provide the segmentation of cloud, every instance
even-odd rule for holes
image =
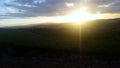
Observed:
[[[63,14],[66,9],[67,11],[68,7],[64,4],[67,2],[74,2],[78,0],[73,0],[75,1],[71,0],[4,0],[6,1],[3,0],[2,3],[2,8],[3,6],[6,7],[1,9],[3,10],[7,10],[5,11],[0,11],[3,12],[6,14],[11,15],[9,16],[13,16],[17,17],[15,16],[22,17],[22,16],[25,17],[30,17],[34,16],[32,17],[37,16],[55,16],[57,14]]]
[[[69,10],[71,10],[80,6],[81,4],[86,6],[90,8],[88,9],[92,12],[98,12],[98,11],[102,13],[120,13],[120,0],[0,0],[0,18],[2,18],[2,16],[13,17],[21,17],[19,18],[26,17],[31,17],[46,16],[52,16],[61,15],[65,13]],[[73,5],[74,3],[74,7]],[[71,7],[68,7],[69,6]]]
[[[46,2],[46,0],[34,0],[33,3],[36,4],[40,4],[44,2]]]
[[[91,9],[90,10],[94,11],[98,11],[102,13],[120,13],[120,7],[119,9],[120,5],[120,0],[91,0],[89,3],[91,4],[89,5]]]

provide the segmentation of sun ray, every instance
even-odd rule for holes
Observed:
[[[60,22],[70,22],[83,23],[83,21],[87,21],[92,20],[101,19],[102,18],[102,14],[98,13],[97,14],[93,14],[88,11],[86,7],[82,8],[81,8],[77,10],[69,12],[66,16],[60,17],[59,17],[56,19]]]

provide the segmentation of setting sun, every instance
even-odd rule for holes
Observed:
[[[75,22],[79,23],[77,22],[81,23],[85,21],[93,20],[100,19],[102,18],[102,14],[96,13],[98,14],[93,14],[88,11],[87,10],[86,8],[82,8],[77,10],[76,10],[68,13],[66,16],[62,17],[58,17],[58,20],[61,22]]]
[[[92,14],[88,12],[85,8],[83,8],[74,12],[70,13],[70,15],[68,15],[68,18],[72,19],[70,20],[74,22],[79,22],[91,20],[100,19],[102,16],[99,14]]]

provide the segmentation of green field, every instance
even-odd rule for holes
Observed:
[[[9,28],[1,28],[0,31],[0,44],[2,45],[19,46],[17,47],[22,46],[38,48],[46,48],[62,50],[77,51],[79,52],[80,51],[86,54],[86,53],[89,54],[93,53],[94,54],[104,53],[109,54],[115,54],[120,52],[120,27],[119,29],[120,23],[120,19],[112,19],[110,20],[102,20],[90,21],[85,24],[82,24],[78,26],[76,26],[72,23],[56,24],[50,24],[44,27],[40,27],[43,25],[32,25],[34,26],[19,28],[21,27]]]

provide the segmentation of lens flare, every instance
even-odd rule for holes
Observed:
[[[98,14],[93,14],[88,11],[87,10],[86,8],[83,8],[79,9],[75,11],[71,12],[65,16],[59,17],[57,17],[57,20],[60,22],[70,22],[83,23],[85,21],[93,20],[100,19],[102,18],[102,14],[96,13]]]

